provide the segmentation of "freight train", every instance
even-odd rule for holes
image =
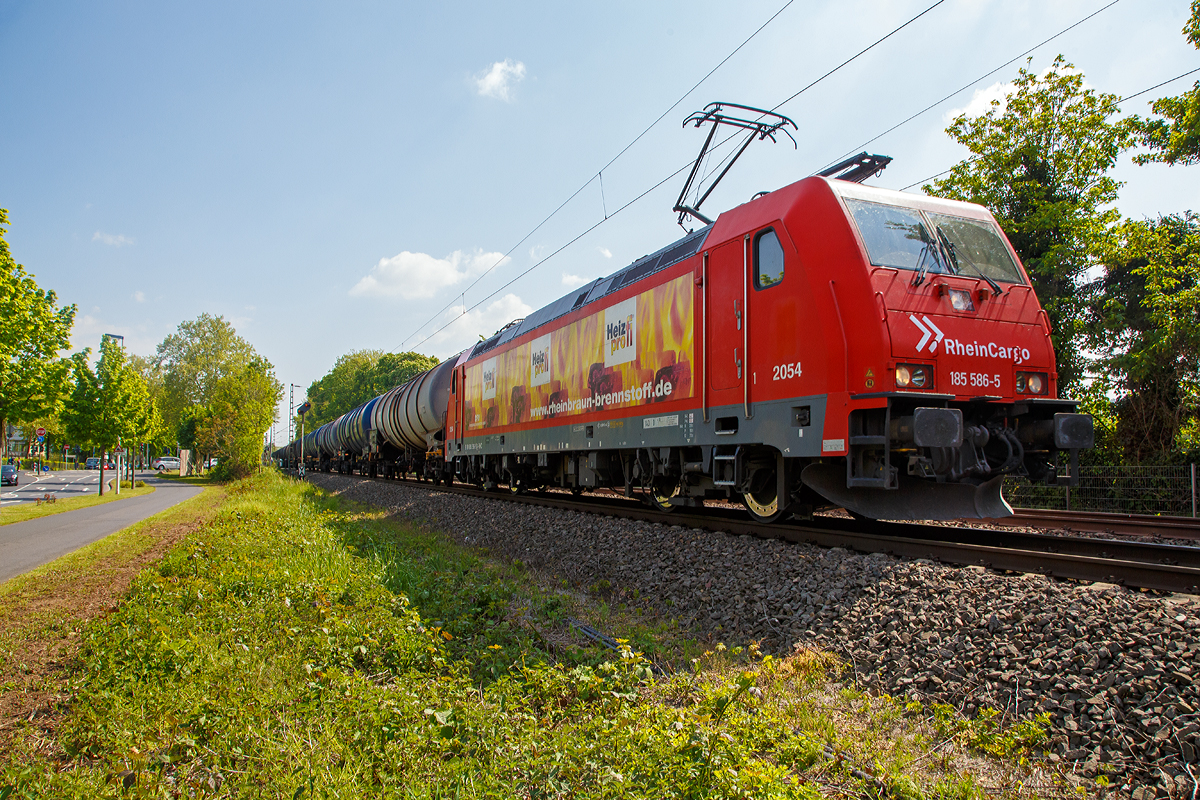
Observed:
[[[602,488],[641,497],[662,510],[702,506],[706,500],[738,500],[757,521],[769,522],[834,506],[876,520],[990,518],[1012,514],[1000,488],[1005,475],[1059,485],[1077,482],[1079,451],[1093,446],[1093,419],[1059,396],[1049,321],[1014,250],[988,210],[978,205],[887,190],[815,175],[723,212],[716,220],[605,278],[595,280],[284,448],[275,456],[293,462],[302,455],[308,469],[389,477],[413,474],[439,482],[458,481],[515,493],[556,486],[579,492]]]

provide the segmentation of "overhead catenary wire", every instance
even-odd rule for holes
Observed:
[[[1116,105],[1143,95],[1200,71],[1199,67],[1129,95],[1122,97],[1115,101]],[[914,187],[935,179],[952,172],[958,165],[947,169],[903,187],[900,191],[906,191]],[[975,156],[959,163],[972,163],[981,157]]]
[[[689,168],[692,164],[688,163],[679,168],[615,210],[606,218],[598,221],[549,254],[514,277],[468,308],[464,307],[460,314],[426,336],[413,346],[416,347],[433,337],[473,310],[479,307],[542,265],[555,256],[598,228],[610,219],[616,216]]]
[[[462,293],[469,291],[496,268],[506,260],[523,244],[595,180],[600,179],[603,204],[603,193],[602,172],[611,166],[709,78],[796,1],[788,0],[782,6],[708,72],[623,148],[593,176],[584,183],[561,204],[474,280]],[[406,337],[401,346],[405,344],[422,329],[435,320],[453,305],[449,303]]]
[[[691,161],[676,170],[600,221],[591,226],[470,307],[463,306],[458,315],[430,333],[412,346],[417,347],[447,328],[459,319],[482,305],[518,280],[531,272],[615,216],[691,166]],[[773,111],[790,102],[947,1],[937,1],[817,78],[775,106]],[[790,0],[730,54],[640,134],[603,168],[564,202],[564,206],[594,180],[618,158],[677,106],[733,55],[752,39],[791,4]],[[472,283],[468,290],[501,263],[550,218],[548,217]],[[449,304],[415,330],[404,342],[409,340],[453,306]],[[720,141],[716,147],[721,147],[735,137],[736,133]],[[560,205],[550,216],[562,210]]]
[[[827,168],[862,150],[867,146],[937,107],[974,85],[1016,62],[1117,4],[1121,0],[1113,0],[1102,7],[1007,61],[912,115],[850,150],[827,164],[822,169]]]
[[[938,0],[931,5],[860,51],[805,86],[786,99],[769,110],[774,112],[841,69],[851,63],[883,42],[947,1],[945,0]]]

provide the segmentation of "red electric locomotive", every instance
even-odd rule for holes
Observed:
[[[1012,513],[999,488],[1006,474],[1054,484],[1076,481],[1078,450],[1092,447],[1092,419],[1058,397],[1048,321],[1014,252],[992,215],[982,206],[907,194],[815,175],[722,213],[714,223],[533,313],[440,367],[447,413],[438,440],[443,470],[466,482],[508,486],[514,491],[553,485],[578,490],[603,487],[645,495],[662,509],[699,505],[707,498],[740,499],[754,518],[765,521],[833,505],[873,519],[935,519],[1002,516]]]

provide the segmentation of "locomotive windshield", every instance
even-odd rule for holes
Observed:
[[[953,246],[953,255],[958,264],[960,272],[981,274],[996,281],[1022,285],[1024,281],[1009,251],[992,224],[978,220],[929,212],[928,217]]]
[[[995,228],[986,222],[944,214],[930,213],[924,214],[919,210],[846,198],[847,205],[866,246],[872,264],[927,273],[972,274],[1011,284],[1024,284],[1021,274]]]

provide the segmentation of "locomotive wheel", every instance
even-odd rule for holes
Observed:
[[[742,500],[750,515],[758,523],[773,523],[781,517],[775,481],[771,480],[764,489],[747,492],[742,495]]]
[[[670,503],[671,498],[676,496],[681,492],[681,487],[679,483],[670,484],[663,482],[657,482],[646,494],[649,504],[656,510],[663,512],[673,512],[677,507]]]

